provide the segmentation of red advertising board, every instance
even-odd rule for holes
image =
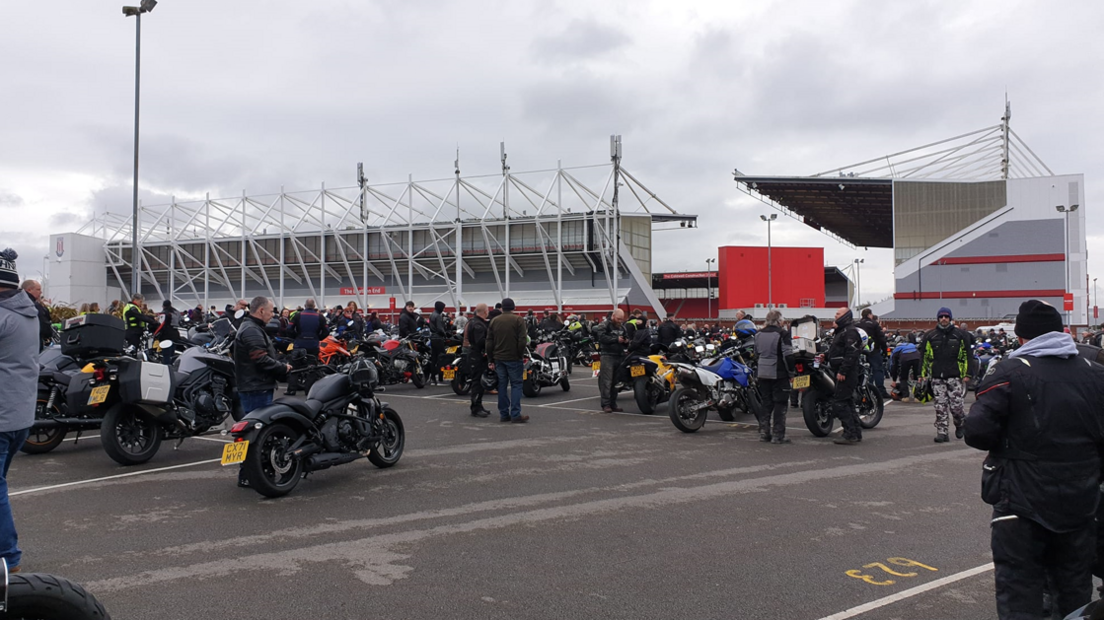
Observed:
[[[1093,310],[1093,318],[1095,319],[1099,319],[1099,311],[1098,306],[1094,305]]]
[[[339,295],[345,295],[363,294],[366,295],[379,295],[386,294],[386,287],[359,287],[355,289],[352,287],[343,287],[339,289]]]
[[[1072,311],[1074,308],[1074,301],[1072,293],[1064,293],[1064,311]]]
[[[663,274],[662,279],[665,280],[690,279],[705,278],[713,278],[717,277],[717,272],[689,272],[685,273],[667,273]]]

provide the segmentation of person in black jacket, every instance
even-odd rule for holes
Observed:
[[[862,318],[855,324],[859,329],[863,329],[874,342],[874,347],[867,355],[874,384],[882,398],[890,398],[885,388],[885,354],[887,347],[887,341],[883,330],[870,308],[864,308],[861,313]]]
[[[965,443],[988,453],[982,472],[982,500],[992,505],[991,539],[998,615],[1000,619],[1043,618],[1043,593],[1048,584],[1061,618],[1091,600],[1095,522],[1100,496],[1101,468],[1104,463],[1104,367],[1079,357],[1071,337],[1064,333],[1060,312],[1045,302],[1029,300],[1020,305],[1015,332],[1023,345],[989,370],[978,386],[977,398],[964,422]]]
[[[467,350],[472,382],[470,394],[471,398],[471,415],[477,417],[488,417],[490,412],[483,407],[482,400],[484,393],[482,379],[488,368],[486,352],[486,344],[488,329],[488,309],[486,304],[481,303],[476,305],[475,314],[467,323],[464,334],[464,346]]]
[[[600,358],[599,378],[600,398],[602,410],[607,413],[620,412],[624,410],[616,405],[617,392],[614,388],[617,373],[619,372],[626,355],[626,348],[632,339],[625,320],[625,315],[623,310],[618,309],[613,311],[609,318],[595,330],[599,344]]]
[[[315,299],[306,299],[303,310],[293,316],[289,330],[295,339],[294,348],[306,351],[310,356],[317,358],[320,346],[320,341],[328,335],[329,329],[325,318],[317,311]]]
[[[658,327],[658,343],[665,346],[669,346],[682,336],[682,331],[674,321],[671,315],[667,315],[666,320]]]
[[[42,287],[36,280],[24,280],[20,286],[34,301],[39,322],[39,353],[52,342],[53,334],[52,324],[49,311],[41,301],[42,293]]]
[[[766,326],[754,335],[754,344],[757,363],[757,375],[763,410],[758,421],[760,441],[775,444],[787,444],[792,442],[785,437],[787,404],[789,399],[790,386],[789,381],[794,372],[795,362],[790,332],[781,327],[782,315],[780,311],[773,309],[767,312],[765,319]]]
[[[276,357],[275,349],[264,328],[273,315],[273,303],[266,297],[260,296],[253,299],[250,304],[250,313],[244,317],[236,334],[233,349],[235,368],[236,387],[244,414],[257,408],[271,404],[277,381],[285,379],[291,367],[278,361]]]
[[[407,301],[403,310],[401,311],[399,319],[399,338],[405,338],[416,333],[418,326],[418,318],[415,312],[415,305],[413,301]]]
[[[855,408],[853,395],[860,374],[859,359],[863,348],[860,335],[854,324],[851,310],[845,307],[838,309],[835,315],[836,328],[827,356],[830,367],[836,374],[836,388],[830,400],[831,413],[839,419],[843,427],[842,437],[835,439],[834,443],[842,445],[853,445],[862,441],[861,428]]]
[[[442,373],[440,359],[444,351],[445,340],[448,338],[447,318],[444,313],[445,304],[442,300],[434,303],[434,311],[430,316],[429,321],[431,353],[430,366],[430,378],[433,385],[440,385]]]
[[[966,389],[965,385],[977,371],[977,361],[972,352],[973,337],[954,325],[950,308],[943,307],[937,311],[937,327],[927,332],[918,348],[923,356],[922,373],[923,377],[930,377],[936,415],[935,425],[937,433],[934,442],[939,443],[949,442],[949,418],[953,418],[956,438],[962,439],[962,423],[965,417],[964,405]]]

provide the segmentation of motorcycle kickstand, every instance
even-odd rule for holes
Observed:
[[[174,451],[178,450],[183,443],[186,438],[184,437],[180,437],[182,438],[179,438],[176,444],[173,449]]]
[[[74,439],[74,445],[75,447],[78,443],[82,433],[82,431],[78,430],[75,438]]]

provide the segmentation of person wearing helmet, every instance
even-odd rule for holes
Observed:
[[[966,390],[965,385],[976,372],[977,360],[971,353],[972,339],[970,335],[954,325],[950,308],[942,307],[937,313],[937,326],[925,334],[919,348],[923,356],[922,376],[931,380],[931,388],[934,395],[936,417],[935,424],[936,432],[935,443],[949,442],[949,420],[953,418],[956,438],[963,438],[962,424],[965,418],[964,403]]]
[[[826,355],[829,365],[835,373],[836,386],[830,401],[831,413],[840,420],[843,427],[842,437],[835,439],[834,443],[842,445],[853,445],[862,441],[861,428],[855,409],[853,396],[860,373],[859,364],[859,357],[862,353],[862,343],[860,334],[853,321],[853,316],[849,308],[844,307],[837,310],[835,317],[836,327],[830,347]]]
[[[885,370],[884,357],[887,346],[886,338],[883,330],[876,317],[869,308],[864,308],[861,313],[862,318],[855,325],[865,331],[873,341],[872,345],[866,355],[869,363],[873,381],[875,386],[882,398],[890,397],[885,388]]]
[[[475,314],[467,324],[464,334],[463,345],[469,352],[469,362],[472,380],[472,384],[470,392],[471,404],[471,415],[475,417],[488,417],[490,412],[483,407],[482,400],[485,390],[483,379],[489,370],[486,355],[486,345],[488,325],[488,306],[484,303],[479,303],[475,309]],[[492,386],[498,382],[496,378]]]

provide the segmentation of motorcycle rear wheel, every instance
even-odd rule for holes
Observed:
[[[137,407],[120,404],[108,410],[104,417],[101,427],[101,442],[107,455],[121,465],[135,465],[147,462],[157,453],[163,437],[163,431],[160,425],[148,414]]]
[[[708,408],[700,408],[693,412],[687,411],[687,407],[701,402],[700,396],[691,388],[680,387],[672,394],[668,405],[670,418],[676,428],[685,433],[693,433],[700,429],[705,423],[708,413]]]
[[[472,378],[466,376],[462,378],[459,370],[451,381],[451,386],[453,390],[457,395],[464,396],[469,394],[472,386]]]
[[[527,397],[536,397],[540,394],[542,387],[538,381],[534,378],[533,378],[523,380],[522,387],[523,394]]]
[[[99,601],[79,585],[63,578],[49,574],[27,573],[9,574],[8,593],[8,607],[4,618],[23,618],[41,620],[110,620],[110,616]]]
[[[379,443],[373,447],[368,456],[369,461],[378,468],[388,468],[396,464],[401,457],[405,444],[405,430],[401,419],[395,410],[387,408],[382,411],[384,418],[373,420],[373,427],[378,429],[381,433],[382,437]]]
[[[20,449],[25,454],[40,454],[50,452],[62,443],[66,435],[65,427],[56,427],[48,429],[31,430],[30,434]],[[47,419],[45,413],[48,399],[39,397],[36,403],[36,408],[35,419]],[[61,412],[55,404],[51,413],[55,416],[60,416]]]
[[[660,394],[655,388],[651,386],[651,381],[646,377],[640,377],[635,380],[633,386],[634,398],[641,413],[649,415],[654,413],[660,400]]]
[[[245,477],[251,487],[264,496],[274,498],[288,494],[296,487],[302,476],[303,462],[288,453],[288,448],[298,440],[300,432],[285,424],[277,423],[263,428],[257,433],[247,452],[243,465]]]
[[[807,390],[802,397],[802,412],[807,427],[814,436],[825,437],[831,432],[835,421],[829,410],[828,397],[819,395],[816,390]]]

